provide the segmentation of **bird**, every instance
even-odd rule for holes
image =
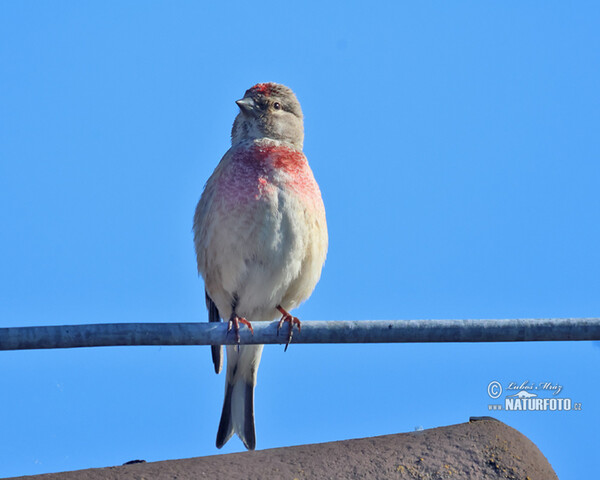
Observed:
[[[210,322],[228,321],[228,334],[234,334],[238,345],[226,345],[227,361],[224,399],[216,440],[219,449],[236,433],[248,450],[255,450],[254,392],[263,345],[240,345],[239,330],[245,326],[252,331],[252,322],[278,320],[278,334],[284,323],[288,325],[286,350],[291,341],[294,328],[301,329],[300,320],[288,313],[310,297],[320,278],[328,247],[328,235],[324,205],[320,190],[303,150],[304,134],[303,113],[297,97],[289,87],[270,82],[253,85],[236,104],[240,108],[231,130],[231,147],[222,158],[205,185],[194,214],[193,229],[198,272],[204,280],[206,305]],[[222,346],[212,345],[211,350],[215,372],[220,373],[223,363]]]

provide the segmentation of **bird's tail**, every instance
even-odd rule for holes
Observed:
[[[217,448],[221,448],[231,437],[235,432],[249,450],[255,450],[256,440],[254,418],[254,390],[256,383],[256,375],[262,352],[263,345],[245,345],[239,346],[227,346],[227,374],[225,388],[225,395],[222,412],[217,435],[216,444]]]

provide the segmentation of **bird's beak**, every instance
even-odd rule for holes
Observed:
[[[248,97],[244,98],[236,101],[236,104],[239,106],[242,113],[249,114],[253,114],[256,110],[256,105],[253,99]]]

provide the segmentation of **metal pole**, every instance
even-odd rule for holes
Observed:
[[[402,343],[425,342],[496,342],[600,340],[600,318],[568,318],[564,319],[453,320],[404,320],[322,321],[303,321],[301,332],[294,331],[292,344],[320,343]],[[111,346],[156,345],[204,345],[235,344],[234,333],[227,333],[227,323],[114,323],[99,324],[0,328],[0,350],[42,349]],[[241,344],[283,344],[287,338],[288,326],[284,325],[277,336],[277,322],[253,322],[254,335],[244,326],[240,329]]]

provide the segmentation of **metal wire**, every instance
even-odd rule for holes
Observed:
[[[292,344],[340,343],[403,343],[426,342],[495,342],[600,340],[600,318],[567,318],[563,319],[454,320],[393,320],[333,321],[303,321],[301,332],[294,331]],[[235,344],[235,335],[227,330],[227,323],[114,323],[110,324],[97,324],[0,328],[0,350],[44,349],[110,346],[171,345],[204,345]],[[288,324],[283,326],[281,332],[277,332],[277,322],[253,322],[254,335],[244,325],[240,331],[241,344],[280,344],[287,342]]]

